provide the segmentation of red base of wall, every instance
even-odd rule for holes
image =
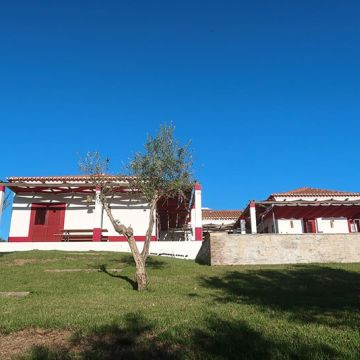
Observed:
[[[31,241],[30,237],[9,237],[8,240],[8,242],[31,242]]]

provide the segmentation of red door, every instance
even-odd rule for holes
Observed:
[[[30,227],[29,234],[31,241],[59,241],[60,239],[59,231],[63,229],[64,223],[65,208],[65,204],[32,204],[30,223]]]
[[[316,220],[314,219],[304,219],[304,232],[307,233],[315,233],[317,232],[316,227]]]

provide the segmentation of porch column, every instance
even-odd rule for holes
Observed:
[[[201,185],[197,182],[194,187],[194,205],[193,212],[194,218],[192,219],[194,232],[194,240],[202,241],[202,231],[203,233],[202,224],[202,202]]]
[[[246,234],[246,226],[245,219],[240,219],[240,226],[241,234]]]
[[[4,203],[5,195],[5,186],[1,185],[0,186],[0,224],[1,226],[2,215]]]
[[[251,232],[252,234],[256,234],[257,233],[257,229],[256,212],[256,206],[254,201],[250,202],[250,212],[251,228]]]
[[[101,241],[102,233],[102,215],[103,211],[102,204],[100,200],[100,191],[101,191],[100,187],[96,187],[95,194],[95,205],[94,212],[93,217],[94,215],[93,226],[93,241]]]

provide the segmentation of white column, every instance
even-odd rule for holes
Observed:
[[[3,208],[5,196],[5,186],[0,185],[0,225],[1,227],[1,222],[2,218]]]
[[[246,226],[245,219],[240,219],[240,226],[241,234],[246,234]]]
[[[194,240],[202,241],[202,231],[203,233],[202,224],[202,194],[201,185],[197,182],[194,187],[194,202],[192,212],[192,227],[194,236],[193,237]]]
[[[93,217],[94,215],[93,222],[93,241],[101,241],[102,233],[102,217],[103,209],[102,204],[100,200],[100,195],[101,189],[97,186],[95,193],[95,205],[94,212]]]
[[[252,234],[256,234],[257,233],[257,229],[256,212],[256,206],[254,201],[250,202],[250,212],[251,228],[251,232]]]

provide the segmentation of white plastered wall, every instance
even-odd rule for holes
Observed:
[[[277,221],[278,233],[283,234],[300,234],[304,232],[303,229],[303,221],[300,219],[278,219]]]
[[[120,221],[123,225],[132,227],[134,231],[134,236],[145,236],[149,222],[149,212],[150,212],[148,203],[144,199],[140,197],[135,198],[125,194],[120,196],[115,196],[111,198],[110,203],[112,213],[115,219]],[[105,211],[103,211],[103,221],[102,225],[103,229],[107,229],[108,231],[106,235],[112,236],[116,236],[120,235],[117,233],[112,225],[110,220]],[[153,227],[152,235],[156,235],[156,226]]]
[[[316,219],[317,223],[317,231],[320,233],[349,233],[349,230],[347,218],[318,218]]]

